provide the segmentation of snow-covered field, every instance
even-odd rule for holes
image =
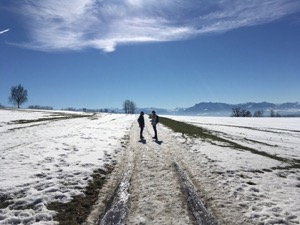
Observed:
[[[53,211],[49,211],[46,207],[47,203],[55,201],[68,202],[72,196],[80,194],[89,181],[94,170],[104,167],[105,163],[112,163],[113,158],[122,148],[122,140],[129,131],[134,117],[120,114],[100,114],[90,117],[76,117],[86,113],[71,113],[23,110],[0,110],[0,202],[7,200],[13,202],[9,206],[0,208],[0,224],[33,224],[53,224]],[[26,122],[21,120],[31,120]],[[61,118],[56,120],[53,118]]]
[[[158,134],[160,142],[152,142],[153,131],[146,116],[145,142],[139,142],[136,115],[110,114],[96,114],[89,117],[79,117],[87,113],[70,113],[51,111],[11,110],[0,110],[0,224],[57,224],[53,219],[55,212],[47,209],[47,203],[55,201],[68,202],[75,195],[82,194],[94,170],[105,168],[105,164],[116,163],[121,152],[125,152],[124,156],[133,164],[129,201],[128,224],[191,224],[187,207],[182,196],[173,163],[177,162],[189,176],[193,184],[210,209],[220,220],[222,224],[300,224],[300,118],[252,118],[190,117],[174,116],[170,118],[206,128],[216,135],[244,147],[243,149],[235,148],[224,142],[211,140],[205,140],[176,133],[161,124],[158,125]],[[129,135],[129,145],[126,149],[122,146]]]
[[[236,214],[237,211],[248,218],[253,221],[253,224],[300,224],[300,118],[256,118],[212,117],[190,117],[174,116],[170,118],[185,122],[208,129],[218,136],[234,142],[246,147],[249,147],[249,151],[245,150],[235,149],[231,147],[224,147],[224,143],[209,143],[205,141],[197,139],[184,139],[177,134],[178,140],[181,138],[183,143],[190,145],[190,152],[188,162],[191,167],[195,169],[195,176],[200,173],[199,178],[208,195],[216,199],[211,201],[215,208],[223,208],[222,212]]]

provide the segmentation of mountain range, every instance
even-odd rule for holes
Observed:
[[[201,102],[191,107],[185,108],[178,108],[171,110],[166,109],[149,107],[150,108],[139,108],[136,110],[141,111],[150,112],[154,109],[158,114],[171,115],[188,115],[211,116],[232,116],[232,108],[239,108],[243,110],[249,111],[253,114],[258,111],[263,112],[263,116],[270,116],[271,112],[275,113],[281,116],[300,116],[300,103],[296,102],[292,103],[285,103],[277,104],[265,102],[256,103],[252,102],[237,104],[232,104],[213,102]]]

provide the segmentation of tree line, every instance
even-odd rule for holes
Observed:
[[[264,115],[264,114],[263,110],[258,110],[253,113],[253,114],[248,110],[243,109],[239,107],[234,107],[236,108],[232,108],[232,115],[230,116],[235,117],[263,117]],[[270,112],[270,117],[280,117],[280,115],[277,111],[276,113],[273,109]]]
[[[20,83],[19,85],[13,86],[11,88],[11,92],[9,98],[9,103],[11,103],[19,108],[23,104],[28,101],[28,92]],[[123,104],[123,110],[124,110],[126,114],[134,114],[136,109],[136,105],[133,101],[129,100],[125,100]],[[38,109],[49,110],[53,110],[53,107],[47,106],[32,105],[27,107],[30,109]],[[97,111],[102,112],[109,112],[109,109],[99,109]],[[70,108],[66,108],[66,110],[73,111],[79,111],[74,108],[68,107]],[[81,109],[85,112],[90,112],[91,110],[85,108]],[[1,108],[5,107],[0,104],[0,108]],[[92,111],[96,111],[97,110],[94,110]]]

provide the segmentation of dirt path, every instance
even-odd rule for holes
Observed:
[[[191,220],[191,216],[188,210],[187,205],[182,194],[180,183],[173,164],[174,159],[170,153],[172,150],[173,140],[162,132],[158,126],[159,138],[158,142],[152,139],[153,134],[153,130],[150,124],[146,122],[146,128],[144,133],[145,141],[141,142],[139,139],[139,128],[135,125],[132,130],[130,144],[131,148],[135,148],[136,157],[133,172],[131,179],[131,185],[129,191],[130,195],[128,207],[128,211],[127,224],[194,224]]]
[[[183,188],[182,181],[178,172],[178,166],[181,167],[181,163],[177,158],[179,152],[180,144],[176,142],[175,138],[172,138],[165,129],[161,129],[163,125],[158,125],[158,141],[152,140],[153,130],[149,120],[145,118],[146,126],[144,132],[144,140],[139,140],[139,129],[138,125],[134,123],[130,132],[127,149],[119,163],[110,178],[108,182],[100,192],[99,199],[87,222],[88,225],[97,224],[111,224],[112,220],[114,224],[136,224],[140,225],[147,224],[173,225],[180,224],[199,224],[193,215],[192,210],[188,205],[187,195]],[[110,200],[107,196],[114,196],[117,203],[112,203],[112,209],[110,213],[106,213],[107,218],[103,220],[105,217],[103,213],[105,206]],[[115,191],[118,186],[123,190],[120,195]],[[128,183],[123,183],[124,177],[128,177]],[[214,224],[205,222],[200,224]],[[125,191],[124,187],[129,189]]]

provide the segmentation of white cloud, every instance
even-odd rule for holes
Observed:
[[[11,30],[9,29],[5,29],[7,30],[0,31],[0,35],[1,34],[5,33]]]
[[[69,50],[78,50],[86,48],[96,48],[106,52],[114,51],[116,47],[121,44],[140,42],[148,42],[171,41],[185,39],[201,34],[213,32],[222,32],[237,28],[270,22],[278,19],[284,16],[300,11],[300,2],[289,0],[247,0],[243,1],[237,0],[226,0],[210,1],[188,0],[183,1],[175,0],[76,0],[45,0],[41,1],[27,0],[22,7],[22,11],[24,15],[29,21],[27,25],[30,33],[30,42],[26,44],[26,47],[37,49],[44,51]]]

